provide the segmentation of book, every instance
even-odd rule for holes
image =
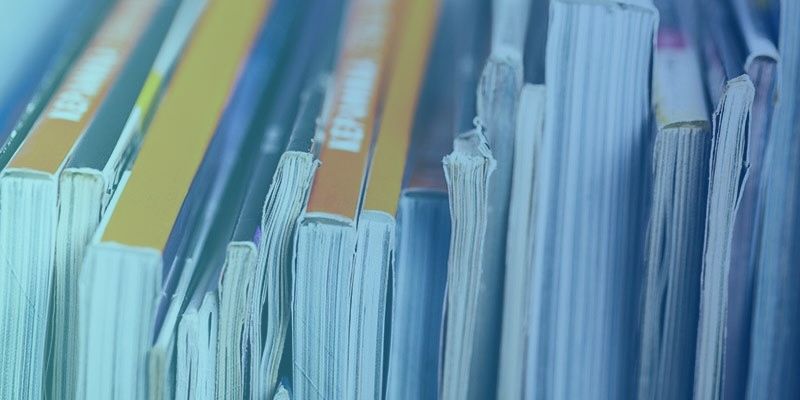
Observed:
[[[279,77],[277,61],[288,45],[292,25],[283,19],[294,8],[282,1],[270,6],[269,14],[257,34],[247,57],[242,59],[239,74],[212,139],[182,206],[185,219],[181,228],[182,234],[172,236],[175,252],[165,280],[156,315],[156,335],[148,354],[148,386],[149,398],[168,399],[176,396],[177,377],[187,365],[177,365],[177,344],[183,312],[192,305],[206,300],[205,293],[220,278],[220,258],[231,229],[230,217],[234,214],[243,192],[239,181],[246,173],[254,149],[251,145],[255,133],[253,126],[260,117],[261,107],[270,96],[270,88]],[[206,379],[215,376],[215,369],[206,369]],[[213,396],[216,388],[206,388],[205,394]],[[201,311],[213,312],[213,302]],[[201,392],[190,385],[187,390]]]
[[[481,245],[485,235],[487,222],[488,183],[496,168],[496,161],[492,155],[484,136],[479,127],[474,130],[461,134],[454,140],[452,152],[443,158],[444,167],[450,203],[451,227],[451,235],[448,260],[448,280],[447,287],[445,333],[441,389],[443,397],[459,397],[446,391],[458,390],[464,396],[468,386],[464,385],[457,386],[453,383],[468,376],[465,372],[453,370],[459,361],[468,365],[471,352],[477,303],[476,294],[480,280],[481,264],[483,249]],[[469,199],[470,201],[457,201],[453,199]]]
[[[0,269],[0,398],[133,399],[349,398],[404,399],[793,398],[800,387],[793,376],[800,365],[797,261],[800,133],[798,7],[791,0],[409,0],[289,0],[242,2],[195,0],[33,0],[0,5]]]
[[[762,177],[762,223],[758,238],[750,339],[750,351],[746,395],[751,398],[778,397],[792,397],[800,388],[789,372],[800,366],[800,354],[797,344],[800,315],[792,305],[798,301],[797,278],[797,259],[800,254],[796,245],[800,232],[797,228],[798,214],[795,206],[800,196],[796,184],[798,163],[796,152],[800,145],[797,134],[799,113],[797,94],[800,83],[797,66],[800,61],[800,43],[797,32],[800,10],[796,2],[781,0],[766,3],[775,33],[772,37],[778,44],[780,59],[777,69],[777,81],[773,117],[766,147]]]
[[[176,365],[174,393],[176,398],[209,399],[214,399],[216,391],[215,371],[217,362],[216,357],[216,346],[218,338],[218,328],[219,316],[218,299],[215,291],[199,289],[195,291],[192,298],[181,316],[176,339]],[[212,276],[208,278],[208,282],[213,285],[218,276]]]
[[[356,236],[355,220],[359,209],[368,166],[369,149],[373,140],[380,99],[384,96],[384,77],[388,74],[393,28],[390,17],[398,12],[398,4],[390,1],[356,1],[350,4],[344,18],[341,45],[328,96],[320,146],[320,165],[312,183],[308,203],[298,222],[295,237],[292,273],[292,318],[293,394],[299,398],[322,397],[344,397],[348,390],[354,395],[354,388],[347,388],[350,281],[353,267]]]
[[[729,307],[731,274],[734,225],[750,174],[749,170],[751,114],[755,91],[752,81],[745,71],[744,52],[725,33],[735,26],[733,10],[721,3],[714,9],[709,8],[714,4],[706,4],[703,16],[713,21],[702,40],[707,89],[715,109],[712,118],[712,138],[709,168],[708,198],[701,281],[700,308],[697,337],[694,396],[717,398],[723,397]],[[738,293],[734,296],[741,296],[746,294]]]
[[[256,166],[260,167],[247,185],[247,193],[240,210],[233,236],[227,244],[222,266],[222,278],[215,289],[219,296],[220,334],[216,351],[221,365],[229,365],[234,367],[217,369],[218,397],[233,396],[244,393],[251,378],[243,367],[248,363],[263,365],[264,370],[274,365],[284,353],[264,350],[261,354],[250,350],[250,339],[253,321],[262,319],[261,304],[247,302],[261,293],[255,293],[255,279],[266,281],[280,289],[281,282],[272,282],[279,271],[271,272],[269,278],[258,278],[268,273],[259,261],[259,246],[265,233],[261,226],[268,224],[272,227],[278,217],[280,221],[293,221],[299,215],[310,185],[311,175],[316,167],[311,138],[314,134],[313,124],[319,114],[324,88],[319,94],[315,88],[303,102],[292,136],[296,140],[292,140],[284,152],[281,148],[282,138],[278,135],[282,130],[266,129]],[[285,244],[276,248],[285,252],[285,245],[292,232],[292,227],[284,223],[282,231],[274,230],[268,234],[279,239],[274,241]],[[275,173],[272,177],[266,177],[273,182],[268,186],[260,179],[261,171]],[[276,257],[273,263],[275,269],[288,262]],[[281,326],[275,326],[273,335],[279,336]],[[269,392],[273,391],[272,387],[251,390]],[[267,212],[250,215],[251,210],[262,210]],[[279,297],[289,295],[278,291],[274,296]],[[239,236],[243,232],[250,232],[246,239]],[[261,189],[265,186],[271,191],[265,194]],[[269,346],[277,348],[281,345],[270,342]],[[262,387],[269,386],[274,383],[263,383]],[[310,117],[312,124],[310,128],[307,122]],[[278,194],[283,201],[278,204]],[[259,361],[250,361],[258,356]]]
[[[291,263],[291,242],[295,221],[302,210],[316,165],[314,137],[316,120],[320,113],[326,86],[319,78],[333,61],[334,47],[318,38],[337,34],[342,3],[327,1],[320,3],[311,3],[313,12],[297,18],[295,40],[287,43],[286,67],[282,71],[267,105],[269,110],[257,128],[260,134],[258,152],[250,168],[251,174],[245,185],[242,202],[233,218],[233,232],[225,242],[225,256],[221,263],[222,278],[216,289],[220,298],[220,341],[217,355],[228,368],[218,370],[218,398],[237,398],[247,395],[270,398],[275,391],[288,332],[289,308],[289,271]],[[304,86],[309,86],[301,97],[300,92]]]
[[[322,79],[310,88],[304,100],[289,142],[276,167],[273,182],[262,202],[263,211],[258,229],[254,237],[257,248],[255,267],[247,277],[253,279],[253,289],[247,299],[255,301],[245,303],[250,312],[245,325],[249,330],[250,350],[252,354],[250,384],[256,394],[270,396],[276,394],[281,362],[286,358],[290,319],[292,239],[295,233],[295,223],[301,214],[308,197],[314,173],[318,167],[317,144],[313,138],[317,131],[314,124],[321,111],[326,90],[326,80]],[[266,320],[266,329],[262,332],[261,327]]]
[[[443,398],[487,398],[497,393],[497,371],[501,330],[506,238],[517,101],[523,78],[523,52],[531,1],[492,1],[491,40],[490,51],[478,83],[476,98],[476,123],[480,127],[468,134],[484,137],[467,140],[469,147],[485,141],[494,165],[492,175],[486,175],[489,197],[483,204],[486,208],[485,232],[476,231],[475,243],[455,243],[461,233],[454,229],[451,239],[451,256],[448,277],[448,283],[446,351],[443,368],[442,394]],[[463,251],[461,246],[479,247],[481,260],[475,260],[477,264],[465,264],[455,261],[455,252]],[[471,169],[454,166],[450,173],[473,173]],[[479,309],[454,307],[463,301]],[[451,175],[447,178],[451,183],[462,178]],[[454,153],[463,146],[454,145]],[[452,202],[462,201],[451,195]],[[476,196],[481,196],[479,189],[476,185]],[[449,329],[450,325],[464,328]],[[469,196],[467,191],[459,196]]]
[[[388,279],[394,244],[394,216],[401,185],[413,114],[416,104],[436,15],[436,2],[413,1],[409,3],[356,1],[350,8],[334,80],[329,114],[320,155],[321,165],[316,174],[305,214],[299,219],[295,242],[292,304],[294,373],[293,394],[298,397],[381,397],[384,389]],[[404,68],[389,68],[390,61]],[[393,13],[400,17],[390,23]]]
[[[613,398],[634,397],[636,374],[629,368],[637,363],[639,336],[629,334],[638,330],[638,299],[641,294],[641,263],[647,192],[646,164],[650,132],[650,68],[658,14],[651,1],[565,1],[551,1],[545,67],[546,97],[544,127],[535,167],[533,198],[534,215],[532,281],[529,299],[526,397],[563,399],[592,397]]]
[[[446,280],[447,248],[441,244],[449,239],[450,229],[449,212],[446,193],[439,188],[411,185],[403,190],[398,206],[394,269],[392,275],[390,352],[387,359],[388,369],[386,385],[386,399],[418,398],[423,399],[436,398],[438,391],[438,377],[433,367],[439,365],[438,356]]]
[[[694,360],[697,338],[697,328],[708,181],[711,130],[698,51],[681,21],[674,2],[657,1],[660,19],[655,51],[652,101],[656,132],[652,150],[651,173],[652,191],[645,243],[645,266],[637,397],[651,399],[692,397],[694,382]]]
[[[438,395],[439,352],[447,271],[447,255],[450,230],[449,208],[441,159],[450,150],[456,123],[456,115],[454,94],[460,82],[459,64],[453,44],[461,18],[457,12],[469,7],[456,1],[445,0],[440,3],[435,34],[425,72],[424,84],[421,90],[414,117],[411,140],[405,162],[402,190],[397,204],[394,255],[389,280],[388,330],[389,344],[386,363],[386,399],[435,399]]]
[[[754,281],[756,272],[756,254],[758,247],[758,233],[761,232],[763,191],[762,178],[765,161],[766,146],[769,141],[774,107],[778,65],[780,57],[769,28],[770,8],[767,1],[738,0],[731,4],[744,58],[743,63],[744,70],[752,80],[755,90],[751,112],[750,135],[748,147],[748,179],[745,184],[735,223],[731,258],[730,291],[738,295],[729,297],[727,337],[726,342],[725,393],[746,393],[747,369],[750,347],[750,328]]]
[[[348,388],[360,396],[379,397],[384,393],[387,368],[386,354],[389,343],[390,296],[389,279],[395,264],[397,226],[396,218],[404,174],[406,170],[415,112],[417,108],[438,15],[439,1],[414,1],[407,5],[397,32],[393,61],[403,68],[392,68],[387,84],[387,91],[381,112],[380,125],[373,147],[363,200],[357,224],[357,239],[350,309],[351,324],[349,337]]]
[[[48,317],[50,310],[53,264],[59,201],[59,178],[69,158],[79,146],[91,146],[81,139],[97,120],[114,111],[104,106],[109,103],[111,94],[132,72],[124,68],[137,56],[148,58],[136,52],[137,44],[146,33],[159,4],[154,1],[122,1],[115,6],[56,90],[23,142],[0,175],[0,220],[4,229],[0,229],[0,251],[5,255],[7,271],[18,280],[4,280],[8,286],[3,291],[10,294],[0,311],[0,320],[9,327],[11,339],[2,348],[11,350],[3,359],[8,363],[3,378],[11,393],[8,397],[40,397],[45,365]],[[137,93],[128,93],[134,99]]]
[[[79,349],[78,398],[143,397],[148,393],[148,351],[165,318],[167,299],[162,299],[162,293],[172,293],[185,266],[180,259],[191,243],[189,225],[203,216],[200,204],[219,189],[214,184],[215,165],[202,162],[207,150],[209,160],[228,162],[217,157],[232,156],[225,139],[236,142],[241,135],[214,135],[237,82],[241,65],[254,43],[270,4],[266,3],[231,4],[215,2],[209,5],[191,39],[154,116],[121,195],[112,203],[111,212],[101,224],[83,262],[79,294],[80,337]]]
[[[0,168],[5,168],[26,136],[62,80],[69,71],[75,59],[80,56],[83,49],[87,44],[109,10],[111,2],[106,0],[92,0],[85,2],[81,2],[81,6],[74,9],[70,17],[72,23],[59,32],[55,32],[59,39],[51,42],[52,48],[48,48],[49,56],[44,62],[43,70],[37,71],[35,66],[29,66],[28,72],[33,74],[33,82],[23,82],[20,86],[20,90],[29,85],[33,86],[28,92],[15,94],[13,101],[17,105],[11,105],[6,109],[7,127],[1,131],[0,136],[2,143],[0,147]]]
[[[54,265],[52,336],[54,360],[52,366],[54,370],[52,388],[54,398],[70,398],[75,395],[75,384],[77,372],[77,331],[78,327],[77,304],[79,269],[87,246],[124,173],[132,161],[149,117],[169,77],[172,68],[204,7],[204,1],[189,0],[182,3],[174,2],[164,4],[152,22],[152,27],[144,36],[133,57],[135,61],[126,66],[124,85],[118,85],[109,93],[110,101],[105,103],[82,139],[89,145],[77,147],[59,177],[59,207],[56,229]]]
[[[307,203],[312,181],[319,164],[318,155],[321,133],[316,124],[325,120],[326,95],[329,89],[328,73],[332,67],[337,49],[337,45],[320,41],[317,37],[338,37],[346,4],[333,0],[314,5],[314,12],[309,14],[303,26],[303,35],[299,38],[298,47],[314,52],[313,56],[299,50],[291,56],[294,64],[306,63],[306,67],[285,81],[283,93],[300,93],[301,84],[306,87],[290,138],[273,174],[273,183],[264,197],[260,189],[262,201],[259,207],[262,211],[258,230],[255,236],[258,254],[251,295],[247,302],[252,306],[249,322],[251,359],[250,370],[251,397],[268,397],[277,393],[280,374],[287,374],[289,331],[291,316],[291,276],[293,243],[297,221]],[[277,130],[279,125],[273,122],[268,130]],[[276,117],[281,117],[281,110],[277,110]]]

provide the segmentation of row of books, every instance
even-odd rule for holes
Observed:
[[[0,399],[365,399],[792,398],[800,392],[794,373],[800,369],[800,228],[800,3],[791,0],[265,0],[29,0],[0,12],[0,121]]]

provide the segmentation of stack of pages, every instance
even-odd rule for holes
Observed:
[[[653,41],[659,14],[650,1],[552,1],[546,52],[544,129],[537,144],[533,193],[533,248],[529,259],[532,285],[528,292],[528,342],[525,367],[528,380],[524,386],[528,396],[535,398],[625,398],[634,396],[635,376],[629,367],[635,365],[638,346],[637,317],[642,275],[643,224],[647,192],[647,148],[650,141],[650,69]]]
[[[453,152],[443,160],[450,194],[453,225],[449,259],[446,333],[445,337],[442,394],[444,398],[486,398],[497,391],[497,374],[505,266],[506,239],[517,103],[523,76],[523,53],[530,1],[493,1],[490,50],[477,86],[475,129],[459,135],[453,143]]]
[[[253,44],[267,8],[264,4],[241,7],[223,3],[212,3],[204,12],[153,117],[133,168],[125,179],[124,187],[113,200],[83,261],[78,298],[80,340],[78,348],[77,398],[141,397],[156,398],[162,396],[161,375],[171,372],[157,356],[147,357],[154,340],[162,338],[162,330],[173,331],[172,304],[184,302],[186,284],[195,265],[195,244],[204,240],[204,223],[208,216],[202,205],[219,201],[222,186],[231,169],[243,136],[239,131],[229,128],[239,118],[249,119],[255,111],[253,94],[248,91],[234,91],[240,62]],[[202,88],[196,85],[197,79],[215,83]],[[243,82],[250,80],[252,75],[245,71],[239,79]],[[224,110],[226,103],[240,105],[234,109]],[[239,24],[229,25],[230,18],[238,20]],[[257,58],[260,53],[254,50],[250,58]],[[181,152],[169,151],[177,144]],[[204,151],[211,155],[203,160]]]
[[[652,200],[647,223],[641,345],[640,350],[637,397],[645,399],[674,398],[691,398],[693,389],[701,272],[702,268],[711,130],[708,108],[704,96],[699,54],[689,39],[689,33],[681,23],[675,5],[660,0],[660,21],[654,57],[654,74],[652,100],[656,121],[652,158]]]
[[[320,166],[311,189],[306,210],[297,223],[293,271],[292,314],[293,395],[299,398],[380,398],[384,392],[385,355],[388,344],[389,277],[394,258],[395,234],[395,215],[410,138],[412,118],[425,66],[436,15],[436,2],[416,0],[410,2],[355,0],[349,6],[339,59],[333,73],[320,139]]]
[[[800,361],[800,3],[792,0],[393,0],[29,0],[0,4],[0,355],[0,399],[281,399],[750,399],[798,397]]]

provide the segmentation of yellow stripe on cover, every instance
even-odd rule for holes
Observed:
[[[142,110],[149,110],[163,82],[163,76],[158,71],[151,71],[148,75],[140,93],[135,104],[136,107]]]
[[[103,234],[102,241],[163,250],[187,193],[235,85],[239,70],[246,58],[272,1],[243,1],[215,1],[210,3],[176,70],[151,124],[126,186]]]

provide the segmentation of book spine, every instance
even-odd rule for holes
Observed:
[[[163,41],[157,55],[141,89],[115,148],[110,156],[104,172],[107,184],[116,184],[132,156],[144,132],[144,126],[151,115],[159,97],[169,80],[168,76],[180,57],[182,52],[203,12],[206,8],[207,0],[185,0],[181,4]]]
[[[397,208],[416,109],[437,19],[438,2],[429,0],[415,0],[409,2],[404,17],[393,64],[403,67],[394,69],[391,76],[385,105],[372,161],[364,204],[365,209],[383,211],[394,217]]]
[[[36,170],[51,174],[58,172],[105,99],[113,83],[119,75],[158,6],[158,0],[125,0],[117,4],[51,99],[26,140],[10,162],[8,167]]]
[[[310,195],[308,211],[338,215],[355,220],[362,200],[362,190],[383,88],[383,80],[389,66],[389,56],[392,43],[392,22],[404,2],[391,0],[355,0],[350,6],[341,54],[334,75],[331,117],[325,124],[325,141],[320,153],[322,162]]]
[[[70,26],[59,31],[62,39],[52,51],[54,52],[45,70],[40,74],[38,83],[33,93],[24,100],[25,104],[19,114],[15,114],[15,121],[12,129],[8,132],[0,133],[4,141],[0,147],[0,170],[8,164],[36,121],[42,111],[75,60],[79,57],[82,50],[88,43],[93,33],[110,7],[107,1],[99,0],[85,2],[81,8],[70,10]]]

